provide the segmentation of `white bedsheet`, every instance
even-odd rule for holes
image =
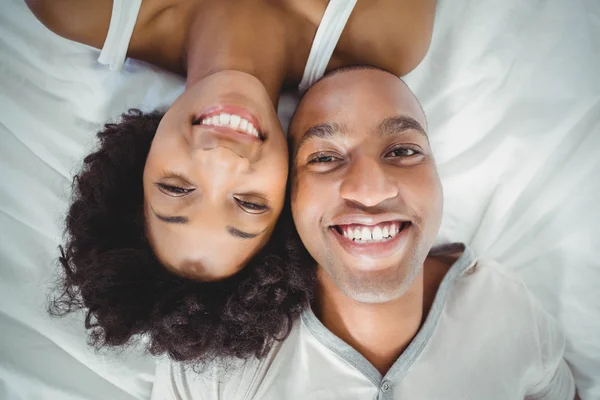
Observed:
[[[445,188],[446,204],[441,236],[448,240],[465,240],[481,255],[492,256],[518,272],[566,331],[569,340],[566,357],[573,370],[582,399],[600,399],[600,237],[595,228],[600,225],[600,31],[600,2],[596,0],[523,1],[519,0],[439,0],[432,49],[422,65],[405,79],[421,100],[429,119],[430,133]],[[94,144],[94,134],[104,122],[132,106],[148,110],[171,103],[183,89],[183,80],[140,63],[129,61],[122,72],[113,72],[95,62],[99,51],[58,38],[38,23],[21,0],[2,0],[0,18],[0,399],[147,399],[152,387],[154,360],[136,351],[97,354],[87,348],[81,318],[51,319],[43,311],[48,285],[56,268],[57,247],[60,242],[71,177]]]

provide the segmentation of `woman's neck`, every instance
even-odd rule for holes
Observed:
[[[232,12],[232,4],[228,2],[210,2],[201,3],[201,9],[197,9],[189,29],[184,51],[184,61],[187,73],[187,87],[211,74],[224,70],[235,70],[249,73],[261,81],[276,107],[280,91],[286,86],[298,83],[310,49],[316,26],[291,10],[284,8],[268,7],[261,2],[242,2],[237,12]]]

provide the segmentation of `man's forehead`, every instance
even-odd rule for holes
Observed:
[[[367,117],[371,122],[391,116],[405,116],[418,121],[421,126],[426,127],[426,122],[424,114],[414,95],[401,79],[386,72],[375,69],[364,70],[352,70],[335,74],[320,81],[308,91],[299,105],[291,125],[291,134],[293,139],[297,139],[301,132],[315,125],[325,123],[336,123],[343,124],[350,120],[360,120]]]

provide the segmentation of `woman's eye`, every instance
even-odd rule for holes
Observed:
[[[269,206],[248,201],[242,200],[238,198],[235,198],[235,200],[239,205],[239,206],[247,212],[255,214],[260,214],[265,212],[269,210]]]
[[[327,163],[333,162],[338,160],[340,159],[332,155],[322,154],[315,154],[317,155],[313,155],[308,161],[308,164],[312,164]]]
[[[168,195],[176,197],[187,195],[195,190],[194,188],[184,188],[176,186],[161,183],[157,183],[157,185],[161,191]]]
[[[387,153],[386,157],[410,157],[418,154],[422,154],[420,152],[414,149],[405,147],[401,147],[394,149]]]

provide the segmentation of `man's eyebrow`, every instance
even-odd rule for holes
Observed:
[[[264,232],[264,230],[260,232],[256,233],[251,233],[240,230],[232,226],[227,226],[227,230],[232,236],[243,239],[251,239],[255,238]]]
[[[178,224],[185,224],[189,222],[188,218],[184,216],[164,216],[157,213],[153,210],[152,210],[156,217],[160,220],[167,223]]]
[[[378,125],[377,130],[381,133],[379,134],[383,136],[400,133],[410,130],[414,130],[426,136],[427,138],[427,134],[425,130],[418,121],[408,116],[399,116],[387,118]]]
[[[293,158],[294,160],[299,149],[308,141],[313,138],[332,138],[338,136],[343,136],[347,134],[347,126],[333,122],[327,122],[318,124],[307,129],[304,133],[298,144],[295,148]]]

